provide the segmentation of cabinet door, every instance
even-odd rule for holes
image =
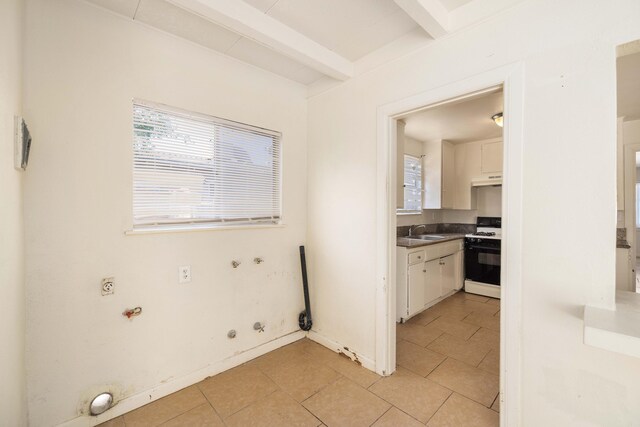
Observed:
[[[408,305],[409,317],[423,309],[425,304],[425,263],[418,263],[408,267]]]
[[[453,208],[454,202],[455,176],[454,145],[448,142],[442,142],[442,196],[441,208]]]
[[[464,281],[464,251],[460,251],[453,255],[454,259],[455,279],[454,290],[458,290],[462,289]]]
[[[455,255],[450,255],[445,257],[444,257],[439,260],[441,268],[441,296],[445,295],[451,292],[455,289],[456,283],[456,270]]]
[[[492,142],[483,144],[481,148],[481,172],[484,174],[491,173],[502,172],[503,156],[503,142]]]
[[[439,298],[442,294],[441,287],[441,268],[439,259],[435,259],[424,264],[425,276],[425,285],[423,305],[425,305]]]

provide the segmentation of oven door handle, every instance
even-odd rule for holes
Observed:
[[[500,248],[499,248],[484,246],[471,245],[466,248],[472,250],[478,249],[481,250],[493,251],[496,252],[500,252]]]

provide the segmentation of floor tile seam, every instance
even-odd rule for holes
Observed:
[[[456,393],[486,408],[491,409],[490,406],[485,405],[484,403],[480,402],[469,396],[459,391],[453,390],[449,388],[435,380],[430,380],[445,388],[452,391],[454,393]],[[492,405],[495,400],[495,397],[490,404]],[[499,396],[499,391],[498,394]]]
[[[405,411],[401,409],[394,405],[391,406],[394,408],[395,408],[416,421],[421,424],[427,424],[422,422],[411,415]]]
[[[485,370],[481,369],[476,366],[472,365],[468,363],[457,359],[451,356],[447,356],[447,358],[450,358],[456,361],[464,364],[469,367],[476,369],[479,369],[485,373],[487,373],[498,377],[499,380],[499,375],[493,374],[495,373],[488,372]]]
[[[328,386],[332,385],[338,381],[343,378],[348,379],[343,375],[339,373],[336,371],[337,375],[338,373],[338,378],[334,379],[334,380],[329,382],[317,390],[315,392],[298,403],[304,407],[303,403],[310,399],[321,391],[328,387]],[[348,380],[352,382],[354,381],[350,380]],[[316,417],[320,419],[317,415]],[[325,422],[321,420],[323,423]]]
[[[484,373],[492,375],[498,377],[498,381],[500,381],[500,375],[497,375],[491,372],[488,372],[483,369],[478,368],[460,360],[456,359],[452,357],[448,357],[444,360],[429,373],[425,378],[447,389],[450,389],[443,384],[429,377],[429,376],[435,372],[438,367],[444,363],[448,359],[452,359],[458,362],[462,363],[475,369],[480,369]],[[485,404],[477,401],[470,397],[465,395],[458,391],[453,391],[483,406],[487,406]],[[491,402],[493,405],[494,398]],[[501,393],[498,391],[498,395]]]
[[[449,396],[446,398],[438,408],[437,410],[433,412],[433,413],[429,418],[424,424],[427,425],[431,420],[440,410],[444,405],[453,395],[456,392],[447,388],[450,392]]]
[[[212,406],[204,394],[196,384],[196,388],[200,393],[205,400],[205,402],[185,410],[181,412],[175,416],[162,422],[161,424],[157,424],[157,426],[161,426],[161,425],[166,423],[204,404],[208,404]],[[171,396],[184,390],[189,387],[185,387],[185,388],[177,391],[152,402],[147,403],[147,404],[121,415],[123,422],[126,427],[126,423],[125,416],[131,413],[148,405],[155,403],[159,403],[161,400]]]
[[[340,380],[344,378],[345,380],[349,381],[358,387],[363,389],[363,390],[368,392],[379,398],[392,406],[393,405],[380,397],[376,394],[361,386],[354,381],[344,376],[340,375],[340,377],[329,383],[324,386],[313,394],[302,401],[297,403],[310,413],[324,425],[326,425],[325,421],[318,415],[305,406],[303,403],[310,399],[324,389]]]
[[[369,427],[373,426],[376,422],[392,409],[395,407],[392,405],[377,418],[370,424],[369,423]],[[387,403],[389,403],[388,401]]]
[[[446,358],[450,358],[462,363],[464,363],[470,366],[472,366],[479,369],[478,367],[479,365],[486,356],[486,354],[480,362],[478,362],[478,365],[473,365],[463,360],[461,360],[452,355],[450,355],[438,352],[435,350],[428,349],[438,354],[445,356]],[[485,370],[483,369],[483,371],[487,371]]]
[[[158,427],[160,427],[165,424],[189,412],[194,409],[201,407],[199,406],[207,405],[211,407],[214,411],[215,413],[215,409],[204,395],[202,396],[205,397],[205,403],[203,403],[192,408],[186,411],[167,420],[158,425]],[[126,421],[125,423],[125,427],[126,427]],[[219,418],[222,420],[222,417]]]
[[[436,382],[427,377],[430,375],[439,367],[448,359],[451,357],[447,355],[444,355],[445,357],[439,364],[430,371],[427,375],[423,376],[425,379],[429,379],[431,381]],[[438,383],[440,385],[444,387],[443,385]],[[446,386],[445,388],[447,388]]]
[[[297,401],[291,397],[292,396],[286,395],[288,396],[298,404],[301,408],[312,416],[318,421],[321,423],[316,425],[318,426],[325,424],[323,420],[317,415],[315,414],[301,403],[305,402],[304,401],[300,402]],[[309,397],[309,398],[313,396],[313,395]],[[308,398],[304,400],[306,401]],[[314,395],[316,394],[315,392]]]
[[[370,390],[367,390],[371,393],[386,403],[390,405],[391,405],[391,407],[395,407],[400,410],[398,407],[391,402],[386,399],[382,396],[381,396],[374,391]],[[406,413],[406,412],[401,410],[402,412]],[[390,410],[392,408],[389,408],[389,409]],[[409,415],[408,413],[407,415]],[[414,418],[413,416],[412,418]]]
[[[453,392],[458,394],[482,406],[490,409],[490,406],[485,405],[484,403],[480,402],[469,396],[460,391],[452,390]],[[430,380],[432,381],[443,387],[448,388],[434,380]],[[491,406],[495,400],[495,396],[491,403]],[[499,396],[499,391],[498,394]]]
[[[226,426],[224,420],[230,417],[247,408],[255,403],[259,400],[270,396],[278,391],[283,391],[274,381],[269,378],[275,385],[276,389],[270,392],[264,396],[256,400],[254,400],[243,406],[225,417],[220,414],[213,404],[204,393],[200,390],[203,395],[204,395],[205,399],[213,409],[214,411],[219,417],[223,422]]]
[[[484,370],[484,369],[478,367],[483,363],[486,358],[487,358],[489,353],[491,353],[492,350],[493,352],[493,348],[489,350],[485,355],[482,360],[481,360],[477,366],[478,368]]]
[[[498,393],[494,399],[490,407],[488,408],[493,410],[493,405],[494,405],[497,399],[499,399],[500,393],[499,391]],[[499,411],[495,411],[495,410],[493,411],[497,412]]]

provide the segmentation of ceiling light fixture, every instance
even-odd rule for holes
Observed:
[[[495,124],[499,126],[499,127],[503,127],[503,112],[500,112],[495,114],[491,117]]]

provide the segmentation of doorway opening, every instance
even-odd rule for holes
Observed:
[[[520,404],[520,291],[522,202],[522,68],[517,65],[494,70],[467,80],[438,88],[380,107],[378,111],[379,132],[378,137],[378,256],[377,271],[381,280],[377,299],[376,368],[382,375],[390,375],[398,368],[398,374],[403,375],[404,368],[396,353],[396,320],[405,321],[399,315],[398,294],[402,305],[408,294],[396,293],[404,270],[409,275],[409,255],[416,261],[420,255],[437,260],[429,273],[427,264],[421,264],[421,273],[439,277],[439,295],[423,295],[413,307],[408,307],[407,320],[430,309],[429,301],[451,306],[454,311],[461,307],[492,302],[496,308],[487,308],[486,313],[499,314],[493,322],[494,342],[499,342],[499,350],[494,353],[498,367],[500,400],[486,403],[490,398],[475,396],[487,408],[500,406],[501,425],[517,424]],[[504,112],[504,128],[500,142],[500,135],[466,142],[503,143],[504,155],[499,162],[502,169],[501,177],[487,172],[486,176],[461,177],[455,166],[465,155],[456,160],[456,144],[436,143],[424,143],[422,157],[401,150],[397,142],[400,133],[405,131],[412,115],[428,114],[436,109],[459,108],[495,94],[504,100],[503,108],[490,114]],[[453,209],[461,206],[462,201],[476,205],[473,228],[463,230],[462,238],[467,231],[477,231],[478,218],[505,218],[500,223],[503,239],[498,253],[486,251],[480,264],[487,269],[499,267],[499,300],[479,293],[461,294],[457,292],[464,284],[463,239],[448,239],[446,231],[453,231],[449,224],[460,224],[461,211],[474,209]],[[425,221],[412,230],[413,238],[417,231],[421,239],[434,241],[430,251],[437,247],[445,252],[434,254],[407,254],[407,263],[399,264],[398,234],[408,233],[408,218],[411,214]],[[451,351],[438,365],[451,359],[446,367],[449,372],[463,371],[469,364],[461,366],[464,350],[459,347],[458,359],[454,358],[452,348],[474,335],[480,328],[465,336],[463,318],[469,315],[459,311],[460,330],[440,339],[437,344],[443,352]],[[502,199],[494,216],[481,217],[477,212],[478,199],[495,207],[495,194],[499,179]],[[494,189],[493,193],[478,195],[476,186]],[[456,177],[460,180],[464,195],[456,195]],[[431,314],[422,314],[422,321],[429,324]],[[487,161],[491,159],[491,147],[486,145]],[[468,362],[475,362],[478,356],[469,353]],[[420,352],[410,341],[401,339],[411,344],[401,344]],[[433,352],[431,341],[421,348]],[[442,320],[436,329],[449,328]],[[413,367],[426,372],[428,365]],[[404,166],[412,170],[405,179]],[[453,295],[460,301],[446,302]],[[444,169],[452,165],[453,175]],[[412,195],[422,195],[419,203]],[[433,290],[423,286],[424,292]],[[453,190],[447,190],[447,181]],[[494,119],[488,123],[496,126]],[[417,185],[419,173],[421,185]],[[402,202],[402,210],[396,210]]]
[[[640,73],[640,40],[622,45],[617,48],[617,132],[618,167],[617,174],[617,202],[616,289],[621,291],[640,292],[640,153],[640,86],[640,81],[637,77]]]

